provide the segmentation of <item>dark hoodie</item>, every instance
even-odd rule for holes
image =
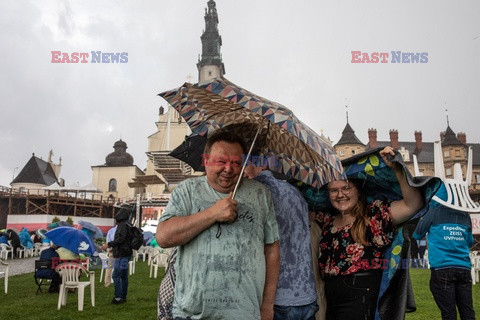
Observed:
[[[132,236],[128,222],[130,214],[130,210],[123,208],[115,215],[115,219],[117,222],[117,228],[114,236],[114,240],[108,243],[108,247],[112,247],[113,251],[113,257],[116,258],[128,257],[132,255],[132,250],[130,247],[130,240]]]

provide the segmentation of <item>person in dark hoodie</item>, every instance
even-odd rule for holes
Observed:
[[[128,289],[128,265],[132,252],[130,245],[131,232],[128,223],[130,213],[128,209],[123,208],[114,216],[117,224],[117,229],[114,236],[114,240],[103,245],[101,249],[105,250],[109,247],[112,248],[113,256],[115,260],[114,265],[113,277],[114,287],[114,297],[111,304],[120,304],[126,302],[126,298]]]

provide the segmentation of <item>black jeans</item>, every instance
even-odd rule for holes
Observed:
[[[475,319],[475,313],[473,308],[472,289],[472,282],[470,270],[458,268],[448,268],[436,270],[433,267],[431,270],[430,289],[433,295],[435,301],[441,312],[442,318],[444,320],[457,319],[456,307],[458,307],[461,320],[466,320]]]
[[[365,320],[374,319],[381,278],[382,274],[381,271],[370,271],[368,272],[345,276],[338,276],[325,279],[325,290],[327,302],[326,320],[341,320],[345,319],[354,320]]]

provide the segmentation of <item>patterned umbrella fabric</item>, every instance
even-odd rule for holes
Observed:
[[[238,133],[250,144],[256,132],[261,125],[261,131],[256,146],[264,157],[276,160],[268,162],[268,169],[285,175],[303,182],[318,189],[327,182],[343,177],[343,171],[342,166],[334,150],[326,141],[298,119],[289,109],[278,103],[267,100],[252,93],[232,83],[224,78],[218,78],[194,85],[186,83],[179,88],[159,94],[176,109],[185,120],[195,134],[207,137],[217,130],[234,125],[241,129]]]
[[[92,223],[87,221],[81,220],[77,222],[79,223],[78,224],[82,226],[82,228],[90,231],[93,238],[94,239],[103,237],[103,233],[101,229],[100,229]]]
[[[80,230],[70,227],[58,227],[47,232],[46,235],[54,244],[67,249],[77,254],[82,253],[87,253],[93,255],[96,249],[92,239]]]

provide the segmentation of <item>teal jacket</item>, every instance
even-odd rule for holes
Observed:
[[[428,257],[431,268],[441,269],[442,268],[450,268],[454,267],[471,269],[471,263],[469,255],[470,248],[473,244],[472,225],[470,215],[466,212],[453,209],[441,205],[436,207],[431,208],[419,222],[412,237],[417,240],[422,239],[427,233],[428,249]]]

